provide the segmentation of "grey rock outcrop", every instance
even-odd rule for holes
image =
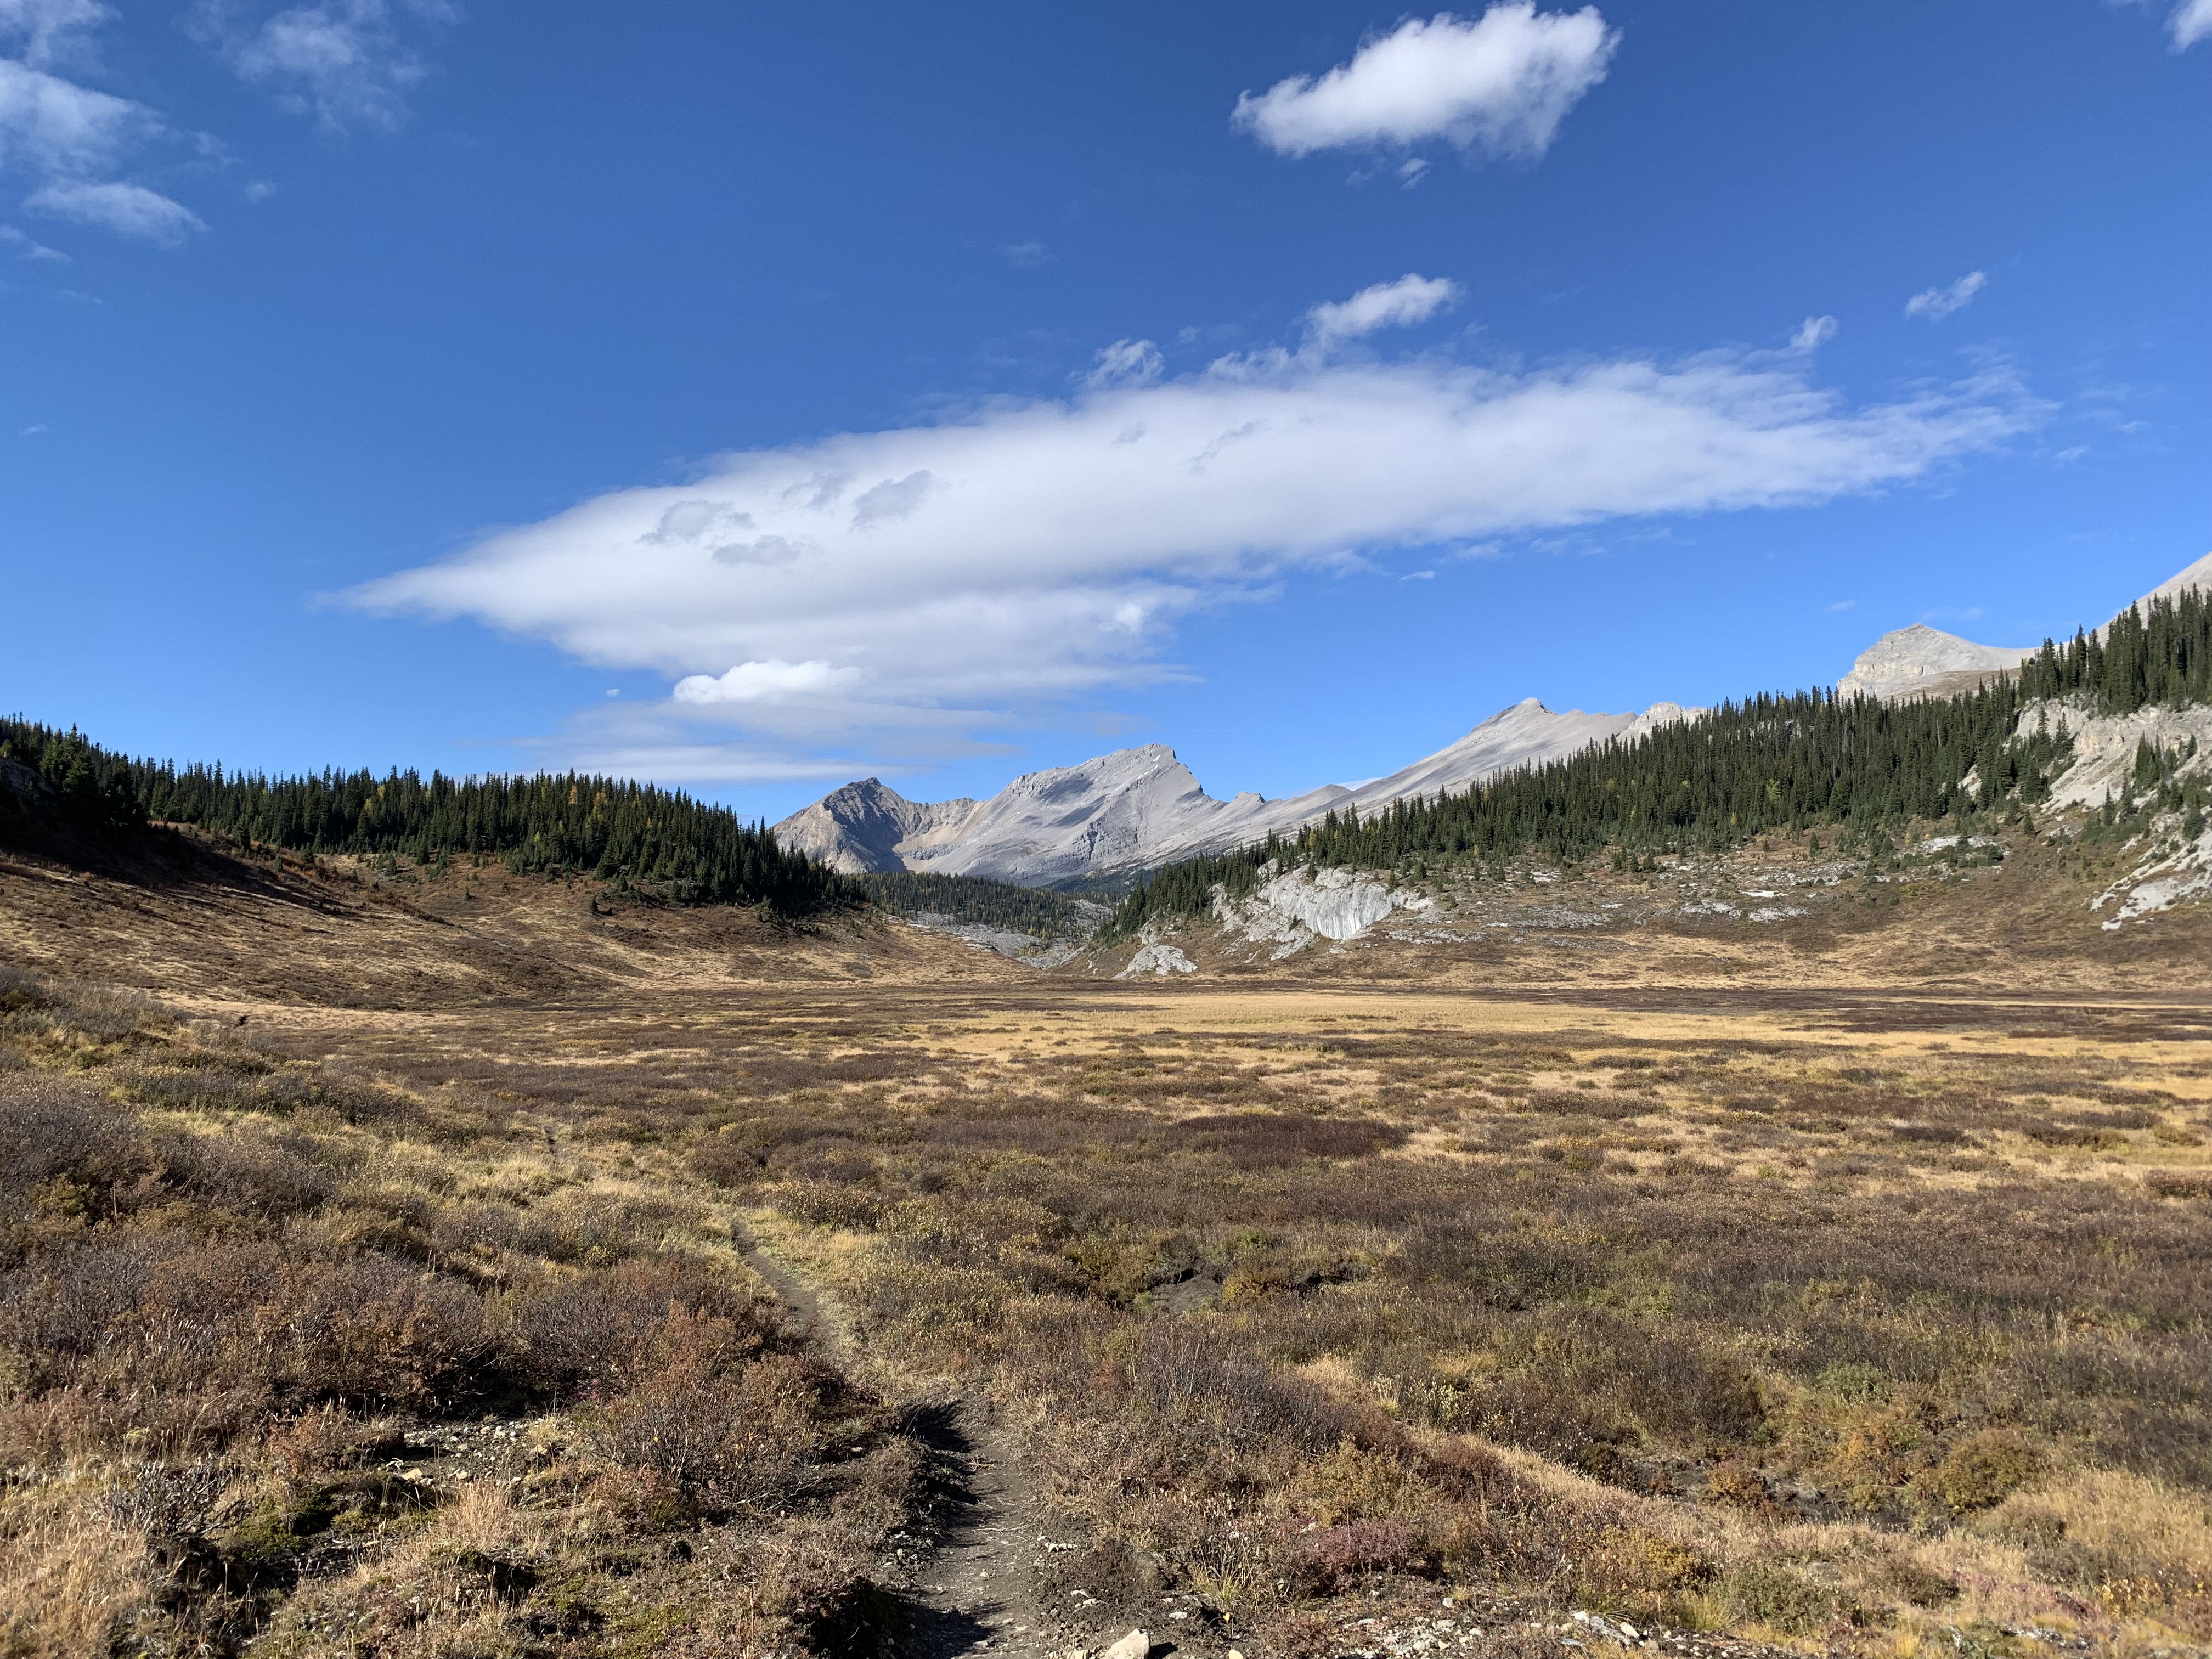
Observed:
[[[1320,938],[1340,942],[1361,937],[1371,927],[1402,909],[1432,909],[1434,902],[1409,889],[1391,886],[1385,878],[1344,868],[1297,868],[1281,873],[1272,864],[1261,869],[1264,879],[1250,896],[1233,901],[1217,892],[1215,913],[1232,933],[1251,942],[1277,944],[1276,960],[1290,955]]]
[[[785,848],[804,852],[848,874],[902,872],[910,867],[905,859],[957,835],[959,828],[980,804],[964,798],[936,804],[909,801],[873,777],[848,784],[776,824],[774,833]]]
[[[1919,623],[1884,635],[1856,659],[1852,669],[1838,681],[1837,690],[1844,697],[1856,695],[1884,700],[1945,695],[1972,685],[1988,675],[2016,669],[2037,647],[2002,647],[1980,645]]]

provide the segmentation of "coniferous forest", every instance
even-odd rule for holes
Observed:
[[[1267,863],[1421,869],[1532,854],[1556,863],[1577,862],[1610,846],[1628,860],[1664,853],[1722,851],[1762,834],[1833,823],[1868,829],[2039,802],[2071,750],[2062,714],[2015,738],[2021,714],[2030,703],[2065,697],[2100,715],[2212,699],[2212,602],[2194,590],[2123,614],[2103,634],[2045,646],[2017,674],[1995,677],[1970,694],[1894,703],[1816,690],[1723,704],[1692,720],[1497,777],[1456,794],[1400,801],[1366,817],[1334,811],[1294,835],[1158,869],[1122,901],[1100,937],[1125,938],[1152,917],[1203,911],[1216,884],[1235,896],[1251,891]],[[2136,784],[2164,791],[2175,809],[2203,811],[2203,784],[2171,785],[2169,761],[2151,753],[2138,757]]]
[[[185,824],[240,842],[312,854],[398,854],[425,862],[455,854],[498,855],[515,872],[583,872],[681,903],[761,905],[792,917],[861,902],[859,886],[728,811],[653,786],[578,774],[458,779],[395,771],[380,779],[367,771],[277,778],[125,757],[95,745],[76,732],[0,720],[0,757],[31,767],[53,787],[62,816],[82,834],[112,835],[149,822]],[[0,813],[18,798],[0,789]]]
[[[2096,714],[2121,715],[2153,704],[2179,705],[2212,700],[2212,596],[2193,586],[2174,599],[2155,599],[2145,609],[2132,605],[2112,621],[2099,637],[2080,633],[2062,647],[2046,640],[2039,654],[2024,665],[2020,677],[2021,697],[2027,700],[2086,695]]]
[[[1103,907],[1086,908],[1084,902],[1060,892],[965,875],[890,873],[869,873],[855,878],[878,904],[899,915],[943,915],[964,923],[976,923],[1048,939],[1078,939],[1087,937]]]

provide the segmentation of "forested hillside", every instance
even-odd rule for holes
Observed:
[[[2049,795],[2051,776],[2071,752],[2063,719],[2014,738],[2022,708],[2042,699],[2077,698],[2099,714],[2212,697],[2212,605],[2194,591],[2119,617],[2101,640],[2081,635],[2062,645],[2049,641],[2017,676],[2000,676],[1969,695],[1893,703],[1815,690],[1724,704],[1689,722],[1662,726],[1631,742],[1609,741],[1556,763],[1507,774],[1460,793],[1399,803],[1366,818],[1334,811],[1295,835],[1159,869],[1121,902],[1101,937],[1127,937],[1150,917],[1202,910],[1216,883],[1237,895],[1250,890],[1267,862],[1416,869],[1532,853],[1555,862],[1578,861],[1609,847],[1626,860],[1686,850],[1718,852],[1765,832],[1838,824],[1865,829],[2035,804]],[[2169,808],[2200,813],[2205,803],[2203,781],[2173,781],[2172,759],[2146,751],[2138,760],[2135,785]]]
[[[2153,704],[2183,704],[2212,700],[2212,599],[2201,588],[2188,588],[2175,599],[2154,599],[2146,608],[2132,606],[2119,614],[2098,637],[2081,633],[2061,647],[2046,639],[2041,651],[2023,667],[2020,678],[2020,696],[2028,701],[2083,694],[2100,714],[2124,714]]]
[[[878,903],[900,915],[941,915],[1046,939],[1079,939],[1089,936],[1103,908],[1062,893],[969,876],[872,872],[854,878]]]
[[[678,902],[759,904],[793,916],[861,901],[860,888],[728,811],[650,785],[574,774],[460,780],[395,771],[380,779],[367,771],[277,778],[125,757],[69,732],[18,720],[0,720],[0,757],[26,764],[52,786],[62,817],[82,835],[112,836],[150,821],[187,824],[238,842],[314,854],[399,854],[426,862],[453,854],[495,854],[517,872],[575,870],[639,888]],[[0,790],[0,831],[8,812],[22,812],[15,791]]]

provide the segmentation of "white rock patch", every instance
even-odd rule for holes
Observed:
[[[2118,931],[2124,925],[2166,910],[2185,900],[2212,896],[2212,830],[2209,830],[2196,842],[2184,844],[2179,851],[2147,860],[2090,904],[2094,912],[2118,900],[2118,909],[2101,924],[2104,931]]]
[[[2148,708],[2124,716],[2097,716],[2063,702],[2041,702],[2025,708],[2015,724],[2014,735],[2024,738],[2045,729],[2056,732],[2063,726],[2073,739],[2073,760],[2055,781],[2050,805],[2057,808],[2100,808],[2108,797],[2124,796],[2129,791],[2139,743],[2148,740],[2154,748],[2170,754],[2196,738],[2199,754],[2177,774],[2183,776],[2212,765],[2212,707]]]
[[[1303,867],[1267,878],[1249,897],[1232,901],[1217,889],[1214,913],[1227,930],[1252,943],[1275,943],[1274,960],[1293,954],[1316,939],[1345,941],[1358,938],[1370,927],[1399,911],[1421,912],[1433,908],[1435,902],[1406,888],[1392,887],[1370,875],[1336,867],[1314,871]]]
[[[1173,973],[1193,973],[1197,968],[1177,947],[1161,944],[1142,945],[1115,978],[1127,979],[1149,973],[1157,976],[1165,976]]]

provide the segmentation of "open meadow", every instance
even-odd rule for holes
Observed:
[[[565,981],[456,986],[431,969],[487,958],[483,932],[403,981],[390,971],[437,909],[333,897],[328,928],[380,943],[362,961],[243,908],[168,997],[54,973],[67,937],[125,924],[91,889],[44,911],[11,872],[12,948],[47,970],[8,979],[0,1091],[11,1147],[0,1302],[3,1651],[390,1655],[1095,1652],[1133,1627],[1190,1656],[1572,1651],[1615,1644],[1908,1653],[2186,1650],[2212,1641],[2212,1438],[2204,1419],[2212,1198],[2212,999],[2185,991],[1633,983],[1472,987],[1212,976],[1140,983],[1036,971],[879,920],[700,940],[701,918],[669,917],[659,950],[618,951],[596,899],[526,883],[500,927],[582,963]]]

